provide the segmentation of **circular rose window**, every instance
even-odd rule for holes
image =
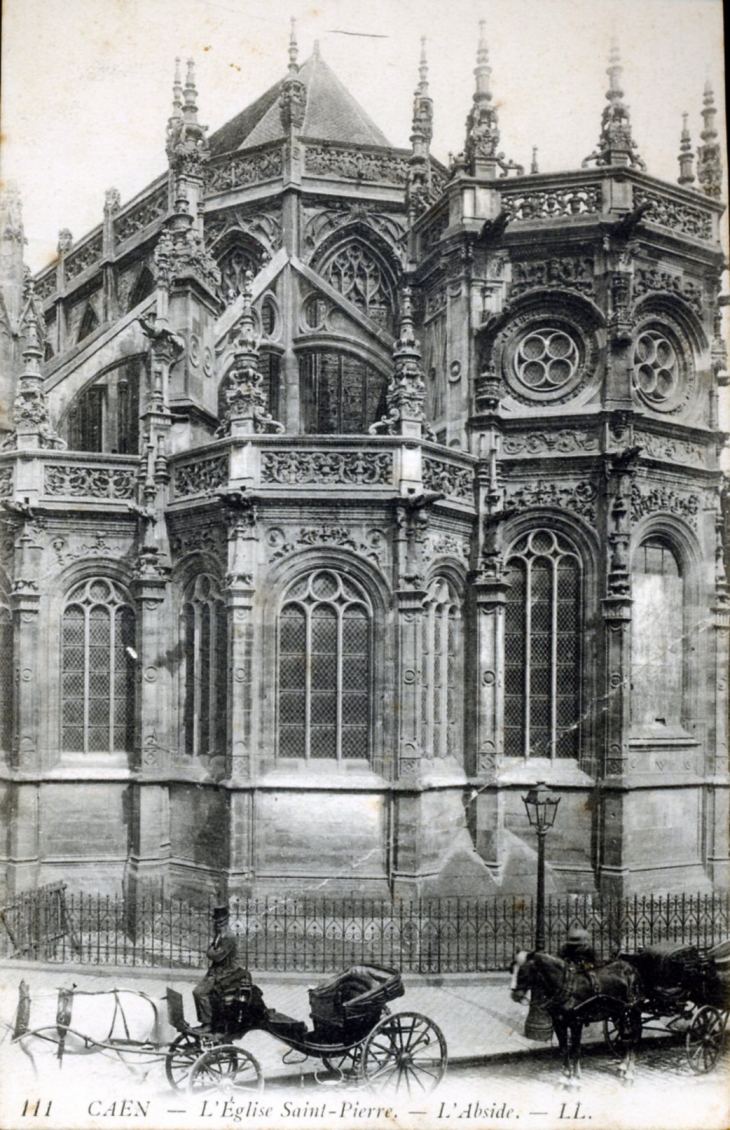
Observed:
[[[515,345],[512,360],[511,382],[515,391],[530,399],[551,400],[561,399],[572,392],[581,379],[581,351],[577,340],[568,329],[557,326],[534,327],[519,338]]]
[[[641,333],[636,343],[634,358],[634,383],[639,396],[650,407],[660,411],[669,410],[675,406],[678,391],[682,382],[682,373],[676,350],[667,337],[657,330],[649,329]]]

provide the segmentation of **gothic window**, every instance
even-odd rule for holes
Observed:
[[[82,317],[77,337],[77,342],[80,342],[92,333],[96,329],[99,324],[99,319],[95,311],[91,305],[87,304]]]
[[[69,410],[66,426],[66,436],[69,448],[78,451],[105,452],[124,454],[137,454],[139,437],[140,388],[143,377],[143,360],[138,356],[125,361],[82,390],[75,398]]]
[[[131,310],[148,297],[154,292],[156,287],[155,280],[149,268],[145,266],[141,271],[136,281],[131,293],[128,304],[128,310]]]
[[[183,714],[184,748],[188,755],[220,753],[225,751],[227,720],[227,627],[226,608],[217,581],[207,574],[200,574],[188,587],[182,609],[184,664],[183,681]]]
[[[132,751],[134,737],[134,680],[135,614],[126,597],[116,585],[108,579],[95,577],[78,585],[67,598],[62,617],[62,741],[64,751],[87,753]]]
[[[369,753],[371,658],[371,612],[366,597],[353,582],[330,570],[319,570],[299,581],[289,592],[279,617],[279,687],[278,712],[279,756],[287,758],[346,760],[367,758]]]
[[[679,724],[683,684],[682,672],[683,656],[682,652],[684,583],[675,554],[668,543],[660,537],[650,537],[637,548],[632,567],[632,723],[639,726]]]
[[[0,751],[9,752],[11,747],[13,727],[13,692],[14,688],[13,637],[13,623],[7,588],[0,576]]]
[[[392,285],[380,261],[365,244],[358,240],[353,240],[339,248],[322,269],[322,274],[335,289],[381,327],[392,330],[393,326],[394,305]]]
[[[236,244],[224,252],[218,261],[221,273],[221,292],[227,302],[232,301],[242,293],[247,272],[253,277],[259,272],[261,265],[261,254],[250,248]]]
[[[307,351],[300,358],[300,389],[304,429],[308,434],[366,434],[370,425],[380,419],[385,413],[386,378],[364,361],[351,355],[331,350]]]
[[[458,699],[462,652],[460,609],[458,600],[446,579],[438,578],[430,585],[425,603],[422,624],[422,744],[427,756],[442,758],[449,756],[459,757],[461,752],[459,725],[461,715]]]
[[[560,536],[541,528],[522,538],[510,553],[507,563],[509,587],[507,592],[505,626],[505,703],[504,708],[505,752],[509,756],[564,758],[577,758],[579,753],[579,726],[581,702],[582,584],[580,561],[574,549]]]

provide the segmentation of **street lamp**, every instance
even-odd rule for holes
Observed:
[[[537,867],[537,904],[535,942],[535,951],[545,950],[545,838],[548,831],[554,824],[560,799],[549,792],[544,781],[538,781],[522,799],[526,809],[530,825],[535,828],[538,840]],[[544,999],[540,991],[533,988],[530,995],[530,1005],[524,1031],[525,1037],[537,1040],[549,1041],[552,1031],[552,1021],[544,1006]]]

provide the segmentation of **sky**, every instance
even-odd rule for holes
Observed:
[[[323,57],[394,144],[408,148],[413,90],[417,81],[421,36],[426,35],[435,113],[433,153],[442,160],[463,147],[465,118],[471,102],[479,18],[486,20],[493,88],[505,155],[529,167],[532,145],[537,145],[541,172],[577,168],[596,145],[607,83],[606,68],[610,37],[617,36],[624,66],[623,85],[641,155],[652,174],[676,182],[681,114],[687,110],[694,146],[699,142],[703,86],[709,76],[723,107],[722,0],[367,0],[312,0],[92,0],[3,0],[0,178],[16,184],[22,194],[28,263],[35,272],[54,258],[59,229],[70,228],[76,240],[101,220],[105,189],[115,186],[125,202],[165,169],[164,142],[176,55],[195,58],[201,120],[214,131],[286,73],[290,16],[296,17],[301,63],[319,39]]]

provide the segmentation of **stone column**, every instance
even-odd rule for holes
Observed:
[[[730,880],[730,862],[728,858],[728,827],[730,823],[730,782],[728,758],[728,676],[730,665],[730,606],[726,573],[724,535],[727,500],[723,495],[721,507],[716,519],[715,605],[712,610],[714,618],[714,717],[713,722],[714,740],[704,772],[714,783],[708,792],[707,831],[707,865],[709,878],[719,889],[726,889]]]

